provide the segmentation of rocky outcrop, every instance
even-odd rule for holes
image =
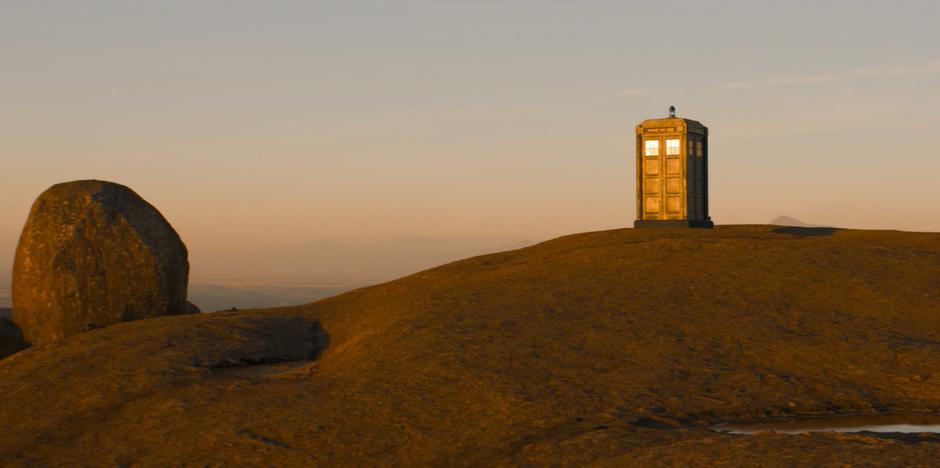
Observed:
[[[134,321],[71,337],[54,346],[39,346],[0,361],[0,466],[240,466],[253,463],[277,466],[935,466],[940,458],[938,435],[812,434],[733,435],[710,430],[715,423],[818,416],[826,414],[936,413],[940,407],[940,287],[940,233],[841,230],[815,237],[780,233],[777,226],[721,226],[715,229],[625,229],[570,235],[524,249],[476,257],[303,306],[241,312],[218,312]]]
[[[156,209],[127,187],[104,181],[87,180],[57,184],[41,194],[33,205],[16,250],[12,285],[13,317],[28,342],[34,344],[50,343],[80,332],[120,322],[185,312],[189,266],[186,247],[172,227]]]

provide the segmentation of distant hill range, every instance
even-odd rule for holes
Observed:
[[[368,284],[392,279],[456,260],[495,251],[513,249],[531,245],[533,241],[490,238],[435,238],[416,236],[402,236],[391,238],[360,242],[354,242],[322,239],[249,251],[233,257],[228,261],[222,260],[210,265],[194,265],[191,283],[219,283],[230,286],[254,285],[258,283],[277,283],[307,281],[307,285],[337,287]]]
[[[825,225],[811,224],[805,223],[798,219],[785,215],[781,215],[773,219],[769,224],[774,225],[780,226],[803,227],[829,227]]]
[[[0,361],[0,464],[15,466],[151,466],[263,464],[277,466],[934,466],[940,458],[940,435],[878,437],[872,434],[730,435],[709,430],[718,423],[842,414],[933,414],[940,408],[940,287],[940,234],[752,225],[701,229],[624,229],[570,235],[521,249],[478,256],[301,306],[255,311],[174,316],[129,322],[71,336],[60,343],[27,350]]]

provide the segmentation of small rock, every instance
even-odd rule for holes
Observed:
[[[0,359],[4,358],[28,347],[22,339],[22,335],[20,330],[10,318],[4,317],[0,317]]]
[[[201,313],[201,310],[196,305],[189,301],[186,301],[183,312],[185,314],[192,314]]]

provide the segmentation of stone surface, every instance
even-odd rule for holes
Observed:
[[[158,211],[129,188],[110,182],[88,180],[57,184],[41,194],[33,205],[16,250],[12,288],[13,316],[28,343],[37,344],[55,342],[67,336],[116,323],[184,312],[189,269],[186,248],[176,232]]]
[[[708,428],[718,423],[841,414],[940,413],[940,233],[838,230],[822,236],[774,226],[717,226],[714,230],[682,229],[644,230],[628,229],[571,235],[523,249],[472,258],[303,306],[254,311],[183,315],[124,323],[69,338],[54,346],[35,346],[0,362],[0,465],[23,466],[656,466],[934,466],[940,458],[940,436],[876,437],[872,434],[740,435],[717,433]]]

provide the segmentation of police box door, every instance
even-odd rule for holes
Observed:
[[[679,136],[649,136],[644,138],[643,153],[643,204],[644,208],[643,219],[682,219],[682,177],[681,140]]]

